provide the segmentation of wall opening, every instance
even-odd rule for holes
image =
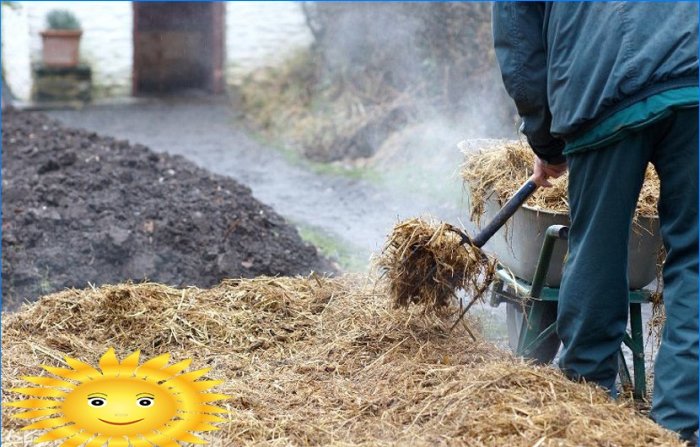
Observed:
[[[223,93],[223,82],[225,4],[220,2],[133,2],[133,46],[133,95],[171,94],[191,90],[200,90],[212,93]]]

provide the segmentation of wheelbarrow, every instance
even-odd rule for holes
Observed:
[[[485,249],[493,253],[499,261],[489,303],[496,308],[502,303],[506,303],[506,320],[510,348],[519,355],[543,364],[552,362],[559,350],[560,341],[556,333],[556,316],[561,272],[565,257],[568,234],[568,216],[540,211],[524,205],[513,217],[506,228],[489,241]],[[661,244],[657,219],[641,219],[630,238],[629,254],[630,306],[630,329],[622,342],[632,353],[632,376],[627,365],[627,361],[621,348],[618,356],[620,381],[624,389],[633,389],[634,398],[641,399],[646,395],[646,379],[641,304],[650,302],[651,292],[644,288],[656,278],[656,260]],[[484,216],[487,220],[498,207],[494,200],[487,200]]]
[[[568,226],[554,225],[547,229],[546,234],[533,279],[531,283],[515,276],[507,269],[501,266],[497,269],[490,302],[495,307],[505,302],[507,306],[507,324],[511,348],[519,355],[539,363],[550,363],[555,357],[559,349],[560,341],[556,334],[556,309],[559,288],[543,286],[551,262],[553,250],[557,240],[566,240],[568,236]],[[646,395],[646,379],[641,304],[650,302],[651,292],[645,289],[629,291],[630,319],[630,331],[624,335],[623,343],[632,351],[633,376],[631,376],[622,348],[618,352],[618,373],[623,389],[633,389],[634,399],[643,399]]]

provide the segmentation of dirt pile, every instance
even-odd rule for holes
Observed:
[[[64,127],[40,114],[8,110],[3,113],[2,126],[2,278],[3,308],[8,309],[27,299],[66,288],[145,279],[176,285],[212,286],[224,278],[305,274],[311,271],[331,271],[331,265],[319,257],[314,248],[301,241],[295,229],[271,209],[253,198],[249,189],[230,179],[212,174],[179,157],[155,153],[143,146]]]
[[[25,375],[44,375],[38,364],[60,365],[65,354],[93,365],[111,345],[120,359],[139,348],[143,359],[170,352],[173,362],[193,358],[192,369],[213,368],[206,378],[225,381],[214,390],[232,397],[218,404],[230,410],[219,431],[205,434],[213,446],[248,445],[384,445],[557,446],[601,445],[610,446],[680,446],[675,437],[636,412],[628,401],[611,401],[602,390],[569,381],[552,368],[530,366],[482,341],[472,341],[461,326],[450,332],[441,319],[421,315],[417,308],[392,310],[384,285],[358,278],[327,279],[314,276],[306,278],[263,278],[225,282],[211,290],[177,289],[155,284],[106,286],[98,289],[73,290],[47,296],[21,312],[3,316],[2,359],[3,402],[21,399],[7,389],[25,385],[20,378]],[[38,432],[19,432],[23,422],[9,417],[16,410],[3,406],[3,445],[29,445]]]

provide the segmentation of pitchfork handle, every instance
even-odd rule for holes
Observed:
[[[524,183],[519,189],[497,214],[493,220],[472,239],[472,245],[481,248],[506,222],[525,202],[534,192],[538,187],[531,179]]]

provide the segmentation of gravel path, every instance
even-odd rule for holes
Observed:
[[[380,248],[388,232],[398,219],[429,213],[454,223],[460,219],[460,209],[437,205],[426,199],[410,197],[378,187],[364,180],[332,175],[321,175],[300,163],[293,163],[278,150],[268,147],[253,139],[239,123],[235,111],[227,101],[207,98],[186,98],[188,99],[155,100],[119,105],[87,107],[81,110],[49,112],[49,115],[71,126],[90,130],[145,145],[156,151],[182,155],[212,172],[229,176],[251,188],[254,196],[293,222],[320,230],[324,233],[341,241],[351,250],[366,259]]]

